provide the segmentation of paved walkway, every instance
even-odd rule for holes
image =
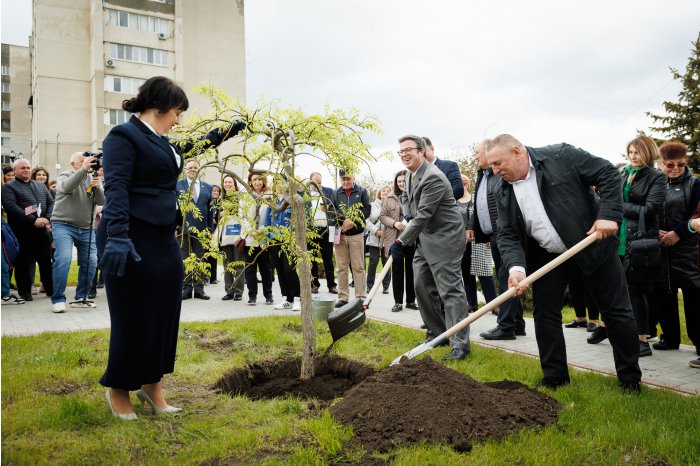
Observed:
[[[98,308],[89,310],[68,308],[66,314],[52,314],[50,300],[43,295],[35,296],[35,300],[22,305],[3,305],[1,311],[1,335],[28,335],[51,331],[71,331],[104,328],[109,328],[109,317],[104,290],[99,290],[96,301]],[[683,345],[676,351],[655,351],[653,356],[640,359],[644,383],[700,396],[700,370],[689,367],[688,362],[696,357],[694,347]],[[238,318],[289,314],[291,311],[275,311],[272,306],[260,302],[255,306],[248,306],[245,301],[221,301],[224,294],[223,284],[205,286],[205,291],[213,298],[208,301],[193,299],[183,301],[181,322],[206,321],[216,321]],[[586,344],[588,333],[583,329],[564,329],[569,364],[574,368],[615,375],[611,346],[607,340],[597,345]],[[473,343],[496,348],[511,352],[537,357],[538,351],[534,334],[532,319],[526,319],[527,336],[508,341],[487,341],[480,338],[479,333],[495,327],[495,316],[488,314],[472,324],[471,334]],[[406,310],[396,313],[389,312],[394,302],[391,294],[384,295],[379,293],[373,301],[367,313],[369,318],[413,328],[419,328],[422,322],[418,311]],[[274,284],[275,302],[280,302],[278,285]],[[65,294],[70,298],[74,293],[74,288],[69,288]],[[320,296],[334,296],[322,292],[328,290],[322,285]]]

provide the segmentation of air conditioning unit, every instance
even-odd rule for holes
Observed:
[[[106,60],[105,64],[107,68],[108,67],[115,67],[115,65],[114,61],[110,59],[111,60]]]
[[[161,40],[165,40],[167,39],[167,35],[164,33],[160,33],[159,32],[158,37]]]

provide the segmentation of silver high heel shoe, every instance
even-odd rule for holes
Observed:
[[[113,408],[111,400],[110,391],[109,387],[106,392],[105,397],[107,401],[113,416],[118,417],[123,420],[137,420],[137,416],[134,412],[130,413],[120,414],[116,412]]]
[[[147,393],[143,389],[139,389],[136,393],[137,398],[141,401],[144,406],[147,402],[150,405],[154,412],[154,414],[175,413],[182,411],[182,409],[168,405],[164,408],[160,408],[155,404]]]

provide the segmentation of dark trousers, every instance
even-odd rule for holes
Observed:
[[[628,282],[628,290],[636,324],[637,324],[637,331],[638,335],[646,335],[650,333],[649,308],[652,298],[653,284]],[[654,325],[654,334],[655,332],[655,323]]]
[[[476,309],[478,304],[477,295],[476,276],[471,275],[472,249],[472,244],[468,242],[462,258],[461,267],[466,294],[467,301],[470,308]],[[490,302],[497,297],[495,281],[492,275],[488,276],[479,276],[479,278],[486,303]]]
[[[581,271],[585,286],[589,288],[606,324],[615,362],[618,379],[622,381],[641,381],[641,371],[638,363],[639,355],[638,337],[622,267],[619,259],[612,254],[602,259],[596,269],[587,272]],[[573,259],[559,266],[556,270],[545,275],[533,284],[534,310],[534,323],[542,370],[545,376],[568,377],[568,372],[565,341],[561,323],[564,292],[577,266]],[[530,241],[527,250],[528,275],[533,273],[557,256],[544,250],[534,241]]]
[[[367,291],[371,290],[374,285],[377,267],[381,256],[382,267],[389,258],[384,255],[382,247],[369,246],[369,251],[370,255],[367,273]],[[384,289],[388,289],[391,281],[391,275],[387,273],[384,278],[382,284]]]
[[[415,303],[416,298],[415,293],[413,270],[413,262],[415,251],[415,246],[405,245],[403,249],[403,257],[399,260],[395,260],[392,264],[391,276],[393,296],[396,304],[403,304],[404,288],[406,295],[406,304]]]
[[[588,319],[593,320],[599,320],[599,311],[595,302],[588,289],[585,287],[583,279],[577,269],[573,275],[569,284],[569,289],[571,304],[575,311],[576,317],[581,318],[585,318],[588,313]]]
[[[319,236],[319,238],[309,242],[314,249],[319,251],[322,261],[327,284],[329,289],[337,286],[335,279],[335,267],[333,261],[333,255],[334,245],[329,240],[328,228],[324,227],[315,227],[316,232]],[[320,287],[319,276],[319,266],[318,262],[313,261],[311,265],[312,283],[315,287]]]
[[[288,302],[293,302],[295,297],[300,297],[300,283],[296,270],[291,264],[286,254],[282,250],[280,246],[271,246],[268,250],[274,269],[277,271],[281,294],[286,297]]]
[[[212,256],[206,259],[210,266],[210,283],[212,283],[218,281],[217,276],[218,263],[218,259],[216,256]]]
[[[185,235],[182,239],[181,250],[182,258],[183,260],[190,256],[190,254],[195,254],[198,259],[202,260],[205,252],[199,240],[196,236],[189,235]],[[202,275],[195,277],[193,273],[188,273],[185,277],[183,287],[183,294],[199,293],[203,293],[204,284]]]
[[[655,290],[655,294],[657,298],[655,301],[659,306],[659,315],[662,332],[662,339],[672,346],[677,346],[681,343],[679,312],[678,305],[678,286],[672,283],[671,290],[665,288]],[[684,309],[688,337],[698,350],[700,350],[700,288],[688,285],[679,287],[683,293]]]
[[[257,272],[259,270],[262,282],[263,294],[266,299],[272,298],[272,283],[273,275],[272,266],[270,260],[270,254],[265,250],[260,247],[246,248],[246,254],[245,259],[246,263],[245,278],[247,285],[249,298],[257,298],[258,291]]]
[[[525,322],[523,316],[523,308],[520,298],[516,297],[508,300],[499,306],[499,313],[497,319],[497,326],[506,331],[525,330]],[[504,266],[501,259],[500,252],[496,244],[495,240],[490,241],[492,257],[493,257],[498,279],[499,294],[502,294],[508,290],[508,282],[509,272]]]
[[[53,296],[53,280],[52,261],[51,238],[50,234],[44,229],[33,228],[37,231],[21,231],[16,235],[19,245],[19,252],[14,262],[15,276],[18,294],[22,297],[31,295],[31,289],[34,282],[35,266],[38,262],[39,271],[46,294],[49,296]]]
[[[219,248],[224,254],[224,283],[226,294],[233,296],[237,295],[242,296],[244,290],[245,282],[244,270],[245,266],[245,253],[244,246],[239,248],[237,245],[226,245]]]

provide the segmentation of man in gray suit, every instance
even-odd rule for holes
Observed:
[[[431,334],[437,336],[463,319],[467,317],[467,303],[461,273],[461,259],[466,247],[463,220],[457,208],[450,184],[442,171],[425,160],[426,144],[421,137],[409,135],[399,138],[400,148],[399,154],[409,173],[406,182],[407,196],[409,212],[412,218],[391,249],[392,256],[400,255],[404,244],[417,244],[413,263],[415,288],[422,318]],[[442,360],[463,360],[470,352],[469,327],[454,335],[450,341],[452,352]],[[444,315],[441,309],[440,298],[444,304]]]

